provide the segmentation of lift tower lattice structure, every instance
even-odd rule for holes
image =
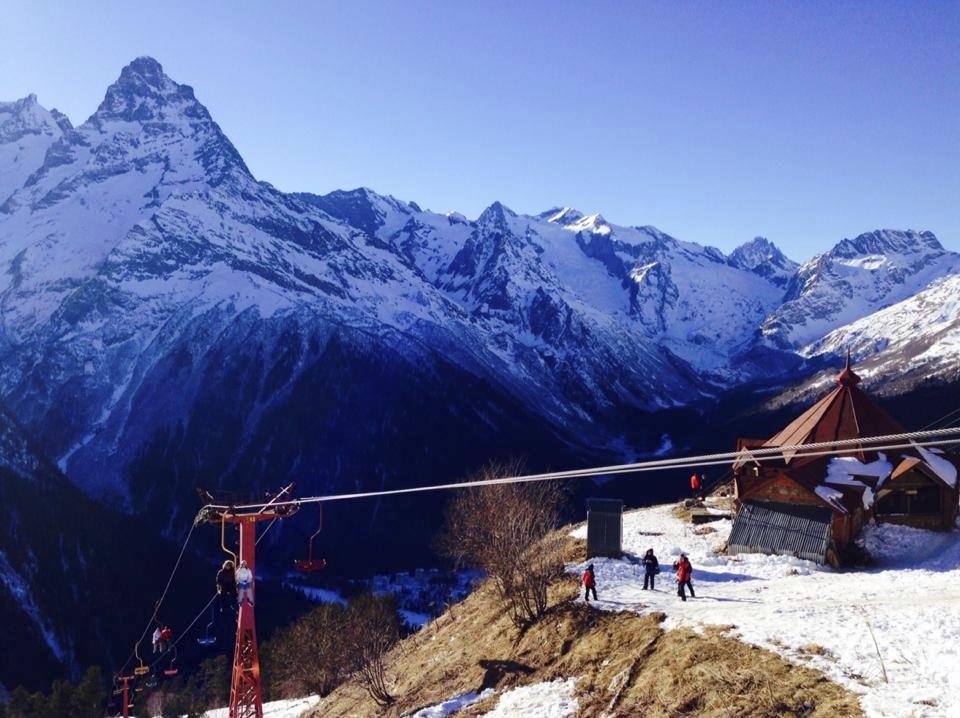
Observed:
[[[228,504],[216,500],[213,495],[201,488],[198,492],[206,504],[197,517],[197,523],[221,524],[221,542],[224,550],[234,555],[235,564],[239,567],[239,562],[245,561],[253,577],[250,592],[251,599],[242,601],[238,609],[235,646],[232,670],[229,718],[263,718],[261,674],[259,659],[255,615],[256,591],[256,527],[259,522],[272,521],[289,517],[299,509],[298,504],[287,501],[278,506],[271,506],[294,488],[291,483],[257,509],[246,510],[235,502]],[[227,548],[225,538],[227,524],[236,524],[239,534],[239,557]]]

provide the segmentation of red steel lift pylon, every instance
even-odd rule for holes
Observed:
[[[244,561],[254,577],[251,586],[251,602],[243,601],[238,610],[236,639],[232,672],[229,718],[263,718],[261,680],[254,608],[256,600],[255,585],[255,569],[256,527],[258,522],[285,518],[293,514],[299,507],[292,503],[270,509],[270,503],[280,500],[282,496],[292,490],[292,484],[283,489],[258,511],[206,510],[197,519],[207,523],[220,523],[223,527],[227,523],[237,524],[239,531],[239,560]],[[215,503],[209,493],[201,491],[201,497],[209,503]]]
[[[121,712],[122,718],[129,718],[130,699],[129,699],[130,681],[134,680],[135,676],[129,675],[122,676],[118,676],[116,681],[122,684],[121,688],[114,691],[113,694],[121,696],[122,704],[122,708]]]

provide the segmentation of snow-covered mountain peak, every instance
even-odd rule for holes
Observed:
[[[932,232],[908,230],[904,231],[885,229],[879,229],[874,231],[862,234],[853,239],[845,239],[838,243],[830,252],[831,256],[849,259],[867,255],[876,255],[911,254],[930,251],[935,252],[943,252],[944,248]]]
[[[59,136],[64,129],[62,125],[65,116],[55,110],[48,110],[40,105],[35,94],[31,94],[26,97],[12,102],[0,102],[0,144],[14,142],[28,134],[46,134],[50,136]]]
[[[495,201],[480,214],[477,220],[478,225],[485,226],[501,226],[505,228],[511,218],[516,218],[517,214],[499,201]]]
[[[38,103],[36,95],[31,94],[26,97],[12,102],[0,102],[0,206],[14,192],[22,186],[29,176],[41,166],[50,146],[72,127],[65,116],[55,110],[47,110]]]
[[[551,223],[563,225],[568,225],[580,221],[584,216],[582,212],[570,207],[555,207],[536,216],[537,219],[544,220]]]
[[[566,226],[571,229],[578,232],[583,231],[595,234],[610,234],[613,230],[612,226],[608,223],[602,215],[597,213],[582,217],[580,220],[567,223]]]
[[[95,150],[96,160],[114,164],[119,160],[149,162],[161,161],[180,173],[190,164],[198,164],[203,179],[215,185],[231,177],[251,178],[244,161],[213,119],[205,106],[196,99],[192,87],[177,83],[164,73],[161,64],[150,57],[140,57],[123,68],[117,81],[107,89],[104,99],[95,113],[78,129],[84,137],[74,138],[76,143],[103,147],[104,142],[112,145],[110,152]]]
[[[128,121],[144,121],[155,119],[160,109],[167,105],[188,102],[196,102],[192,88],[186,85],[179,85],[165,74],[160,63],[149,57],[140,57],[123,68],[117,81],[108,88],[104,99],[94,116],[102,121],[110,119],[120,119]]]
[[[728,257],[728,263],[732,266],[747,270],[764,277],[778,286],[785,287],[796,272],[800,265],[786,257],[780,249],[772,242],[766,238],[758,236],[735,249]]]

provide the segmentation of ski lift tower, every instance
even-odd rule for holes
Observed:
[[[237,618],[237,629],[232,673],[229,718],[263,718],[261,679],[254,608],[255,596],[255,568],[256,528],[258,522],[287,518],[298,510],[299,505],[291,502],[290,493],[294,487],[290,484],[272,497],[258,502],[255,498],[245,504],[234,499],[225,503],[206,490],[197,489],[204,505],[197,517],[197,523],[221,524],[221,536],[225,534],[226,524],[236,524],[239,532],[239,561],[245,561],[254,577],[251,587],[252,601],[244,601],[239,607]],[[231,553],[222,537],[223,550]]]

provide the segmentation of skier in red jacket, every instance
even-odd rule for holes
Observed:
[[[692,566],[685,553],[681,553],[679,561],[675,562],[673,565],[677,572],[678,595],[684,601],[686,601],[685,588],[689,588],[691,598],[695,597],[694,591],[691,580],[692,578]]]
[[[592,590],[594,601],[598,600],[595,585],[595,579],[594,566],[591,562],[584,573],[582,581],[585,588],[585,601],[589,603],[589,597]]]

